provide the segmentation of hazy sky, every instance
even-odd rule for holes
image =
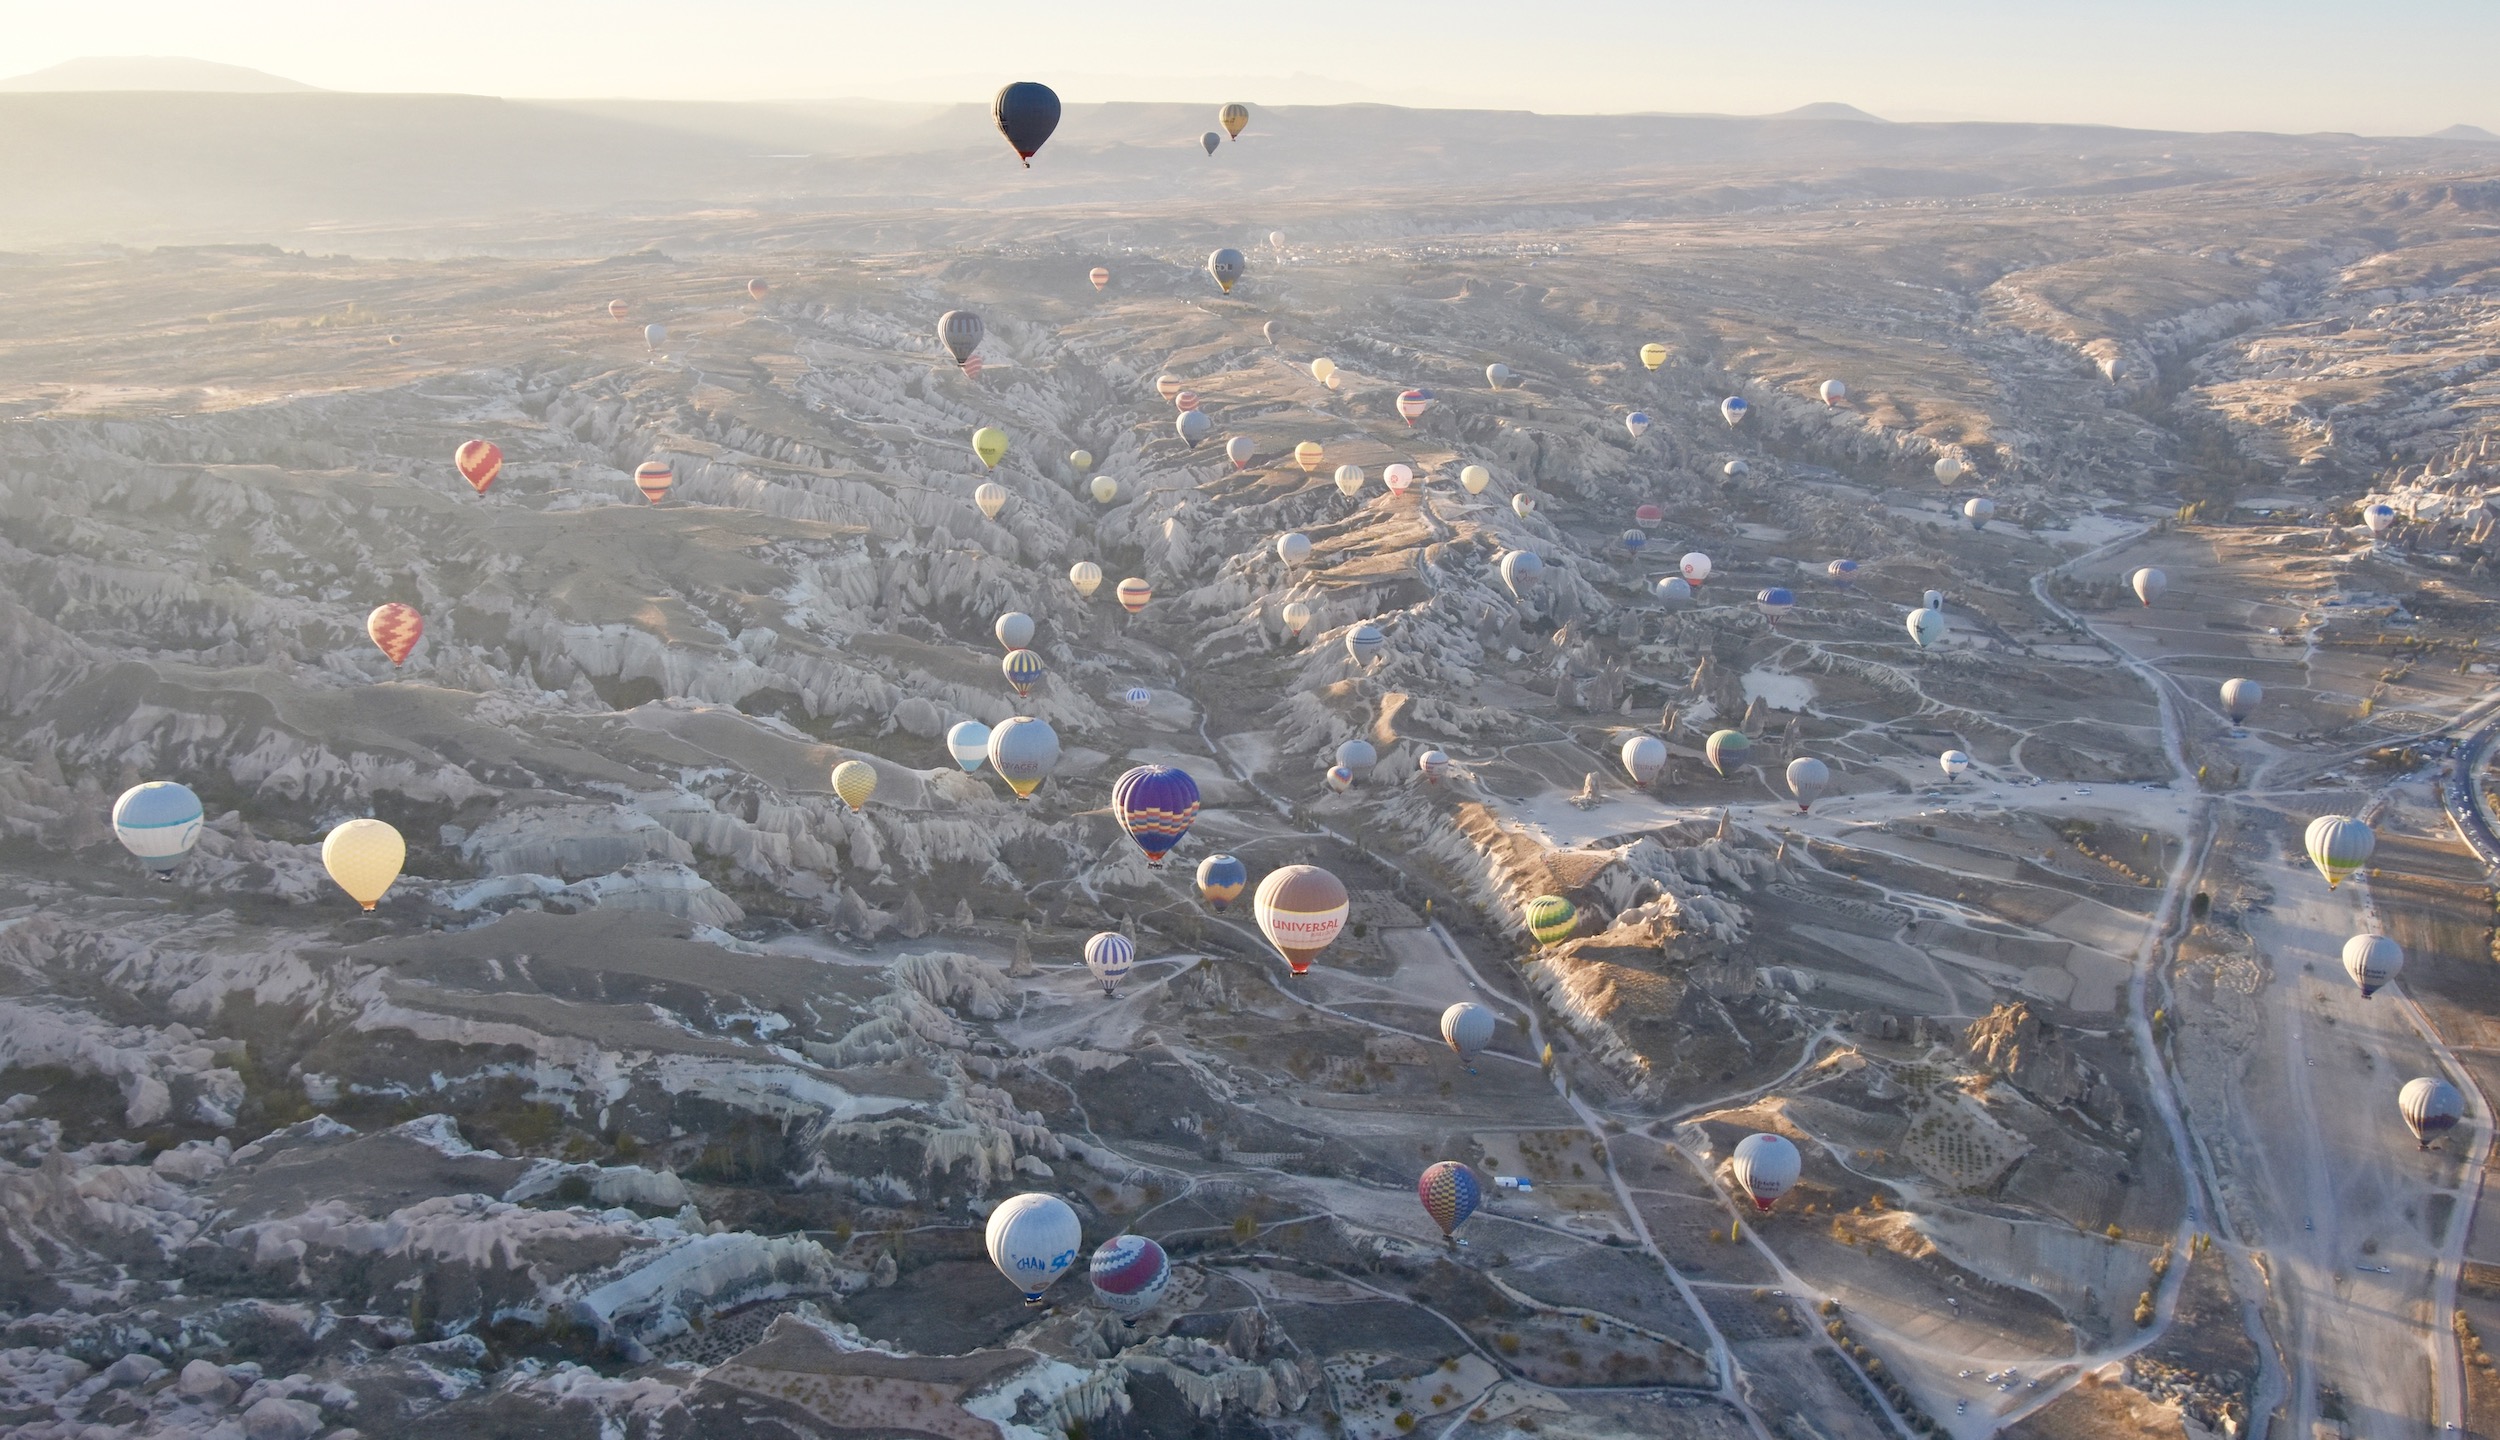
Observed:
[[[1312,103],[1334,99],[1559,111],[1774,111],[1813,101],[1842,100],[1890,117],[2086,121],[2164,127],[2419,133],[2462,121],[2500,131],[2500,89],[2489,68],[2500,47],[2500,0],[1880,0],[1689,4],[1674,0],[1232,0],[1034,4],[1034,0],[84,0],[74,4],[19,0],[0,32],[0,76],[90,55],[181,55],[247,66],[328,88],[565,97],[982,99],[1007,78],[1042,78],[1071,102],[1119,99]]]

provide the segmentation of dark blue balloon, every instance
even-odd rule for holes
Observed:
[[[1061,101],[1050,88],[1037,82],[1021,81],[1007,85],[999,92],[993,103],[994,122],[1028,168],[1031,158],[1053,133],[1061,117]]]
[[[1184,770],[1164,765],[1145,765],[1126,772],[1115,782],[1113,804],[1116,817],[1145,854],[1151,867],[1160,867],[1166,855],[1186,833],[1200,808],[1200,794],[1194,781]]]

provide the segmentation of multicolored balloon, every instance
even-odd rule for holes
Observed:
[[[386,602],[370,612],[367,622],[368,637],[391,661],[395,668],[402,665],[422,636],[425,621],[414,608],[399,602]]]
[[[1447,1238],[1477,1210],[1481,1200],[1480,1186],[1471,1168],[1459,1162],[1443,1160],[1427,1168],[1418,1181],[1417,1192],[1424,1209]]]
[[[1239,435],[1228,438],[1225,449],[1226,457],[1234,464],[1237,470],[1245,469],[1255,454],[1255,445],[1248,437]]]
[[[1384,468],[1383,476],[1384,484],[1392,495],[1403,495],[1414,482],[1415,473],[1411,467],[1402,463],[1394,463]]]
[[[456,469],[478,494],[483,495],[499,474],[503,459],[500,448],[484,439],[472,439],[458,446],[454,456]]]
[[[1154,593],[1151,584],[1141,577],[1128,577],[1119,582],[1115,590],[1115,596],[1123,608],[1133,615],[1140,613],[1151,601]]]
[[[1396,401],[1397,412],[1410,427],[1419,418],[1430,409],[1436,397],[1430,389],[1415,388],[1402,391]]]
[[[1295,461],[1305,474],[1313,473],[1324,462],[1324,447],[1319,441],[1305,440],[1297,444],[1293,453]]]
[[[1751,746],[1751,740],[1741,731],[1733,729],[1721,729],[1710,735],[1705,744],[1706,759],[1723,779],[1742,769]]]
[[[1201,807],[1200,791],[1190,774],[1176,767],[1152,763],[1129,770],[1116,780],[1111,801],[1115,817],[1144,854],[1150,867],[1160,869],[1167,854],[1185,836]]]
[[[1171,1272],[1167,1254],[1154,1239],[1125,1233],[1108,1239],[1094,1252],[1089,1265],[1089,1281],[1102,1304],[1129,1324],[1151,1310],[1169,1288]]]
[[[1196,873],[1196,882],[1202,897],[1215,912],[1221,913],[1244,892],[1248,884],[1248,872],[1243,862],[1228,852],[1208,855],[1201,863]]]
[[[1522,908],[1522,921],[1533,937],[1541,944],[1554,944],[1570,938],[1577,931],[1578,913],[1575,905],[1565,897],[1548,894],[1530,899]]]
[[[1757,608],[1774,625],[1795,606],[1795,597],[1793,592],[1786,588],[1773,586],[1759,591],[1757,595]]]
[[[673,465],[666,460],[657,458],[640,463],[634,474],[633,483],[649,504],[658,504],[665,500],[673,489],[674,477]]]
[[[1261,882],[1254,897],[1254,915],[1263,934],[1286,959],[1293,975],[1306,974],[1313,959],[1341,933],[1350,909],[1350,898],[1342,881],[1324,868],[1298,863],[1273,871]]]
[[[1333,481],[1340,495],[1350,499],[1358,495],[1363,486],[1364,474],[1360,466],[1342,463],[1334,472]]]
[[[991,727],[976,720],[965,720],[949,728],[946,739],[949,753],[966,773],[977,773],[986,760],[991,731]]]
[[[1651,417],[1645,412],[1635,410],[1628,415],[1625,422],[1628,433],[1634,439],[1640,438],[1652,424]]]
[[[1111,278],[1111,273],[1107,268],[1098,266],[1089,271],[1089,278],[1095,289],[1099,292],[1106,288]]]
[[[2333,889],[2364,865],[2375,849],[2375,832],[2369,825],[2355,818],[2344,816],[2321,816],[2312,821],[2306,830],[2305,841],[2309,857]]]
[[[1040,718],[1017,716],[1004,721],[991,731],[988,754],[991,766],[1019,798],[1028,800],[1059,761],[1061,746],[1053,728]]]
[[[1019,697],[1028,697],[1044,675],[1046,667],[1041,657],[1031,649],[1017,649],[1008,653],[1002,660],[1002,673]]]
[[[1115,931],[1096,932],[1086,943],[1083,950],[1083,960],[1088,969],[1103,986],[1106,995],[1116,994],[1119,981],[1127,975],[1133,966],[1135,957],[1135,946],[1127,936]]]
[[[1230,138],[1237,139],[1250,119],[1249,107],[1239,102],[1231,102],[1222,106],[1219,112],[1219,122]]]
[[[1723,400],[1720,409],[1724,420],[1731,427],[1740,424],[1749,413],[1750,407],[1742,397],[1730,396]]]
[[[763,278],[753,278],[748,281],[745,288],[751,299],[759,301],[763,300],[769,292],[769,285]]]
[[[1427,784],[1437,784],[1445,777],[1451,766],[1451,759],[1444,751],[1434,748],[1423,751],[1418,757],[1418,769]]]

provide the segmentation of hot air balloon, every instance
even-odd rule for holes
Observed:
[[[649,504],[658,504],[665,500],[673,489],[674,476],[672,463],[662,459],[652,459],[641,463],[634,472],[633,483]]]
[[[1843,381],[1836,379],[1828,379],[1820,385],[1819,394],[1822,401],[1827,407],[1836,406],[1846,399],[1849,389]]]
[[[1661,601],[1671,606],[1680,606],[1688,603],[1694,598],[1694,590],[1690,583],[1678,575],[1661,578],[1654,588]]]
[[[1510,383],[1513,377],[1512,372],[1506,364],[1497,362],[1487,366],[1485,371],[1488,387],[1495,389],[1502,389]]]
[[[1355,776],[1349,768],[1341,765],[1330,765],[1324,773],[1324,782],[1331,791],[1340,794],[1348,792],[1355,785]]]
[[[1470,1073],[1474,1073],[1473,1057],[1484,1050],[1491,1041],[1496,1030],[1496,1017],[1488,1007],[1470,1002],[1460,1002],[1447,1007],[1441,1018],[1441,1032],[1446,1043],[1462,1060],[1467,1061]]]
[[[379,819],[361,818],[344,822],[329,832],[322,845],[322,860],[329,877],[367,912],[372,911],[400,874],[406,855],[405,841],[397,830]]]
[[[1243,274],[1246,262],[1242,252],[1229,246],[1212,252],[1206,264],[1207,272],[1227,295]]]
[[[1226,456],[1238,469],[1245,469],[1255,453],[1254,443],[1247,437],[1236,435],[1228,439],[1225,449]]]
[[[1324,461],[1324,448],[1320,442],[1307,440],[1297,444],[1293,453],[1297,465],[1307,474],[1314,472]]]
[[[654,322],[645,326],[646,349],[656,351],[665,343],[669,333],[666,325]]]
[[[1132,708],[1142,710],[1147,708],[1152,704],[1153,694],[1151,689],[1141,686],[1132,686],[1123,692],[1122,700]]]
[[[1323,357],[1312,360],[1309,371],[1317,382],[1325,384],[1334,376],[1338,368],[1332,359]]]
[[[1723,400],[1720,409],[1723,418],[1730,428],[1740,424],[1749,412],[1749,405],[1742,397],[1730,396]]]
[[[2404,966],[2405,956],[2401,944],[2386,935],[2364,933],[2350,937],[2342,949],[2343,966],[2365,998],[2371,997],[2381,988],[2395,979]]]
[[[478,494],[482,495],[499,474],[503,457],[499,447],[483,439],[474,439],[463,443],[455,451],[455,468]]]
[[[2166,590],[2166,574],[2158,568],[2144,567],[2133,572],[2130,578],[2131,587],[2143,605],[2149,608]]]
[[[1098,292],[1105,290],[1111,278],[1111,272],[1105,267],[1098,266],[1091,269],[1088,278]]]
[[[1343,883],[1327,869],[1298,863],[1275,870],[1262,880],[1254,897],[1254,915],[1263,934],[1286,959],[1293,974],[1306,974],[1314,957],[1335,939],[1345,924],[1351,902]]]
[[[2366,863],[2375,848],[2375,833],[2369,825],[2353,817],[2329,815],[2315,818],[2306,829],[2305,842],[2309,857],[2333,889]]]
[[[877,788],[877,774],[872,766],[860,760],[852,759],[837,764],[831,771],[831,782],[837,796],[855,813],[859,813]]]
[[[1636,508],[1634,515],[1636,523],[1645,526],[1657,525],[1663,522],[1663,509],[1654,503],[1644,503]]]
[[[1280,230],[1270,232],[1267,238],[1272,248],[1281,251],[1286,247],[1288,240],[1286,233]]]
[[[1010,1197],[992,1210],[986,1225],[986,1246],[995,1267],[1018,1288],[1027,1306],[1037,1307],[1050,1285],[1075,1262],[1082,1242],[1082,1226],[1076,1214],[1064,1201],[1054,1196],[1027,1192]]]
[[[1499,572],[1505,584],[1516,597],[1524,598],[1527,591],[1536,586],[1544,568],[1541,557],[1535,551],[1515,550],[1504,555],[1500,563]]]
[[[1223,136],[1218,131],[1207,131],[1200,137],[1201,143],[1206,153],[1210,156],[1214,155],[1223,142]]]
[[[1939,759],[1940,768],[1949,780],[1957,779],[1971,768],[1971,758],[1964,752],[1957,749],[1948,749],[1940,754]]]
[[[1116,500],[1120,490],[1119,482],[1114,478],[1107,475],[1096,474],[1089,482],[1088,487],[1089,494],[1100,504],[1109,504]]]
[[[946,742],[950,754],[966,773],[977,773],[985,762],[992,727],[976,720],[966,720],[953,725],[947,733]]]
[[[2262,703],[2264,696],[2263,687],[2259,682],[2243,678],[2234,678],[2225,681],[2220,690],[2220,697],[2226,715],[2234,725],[2242,724]]]
[[[1627,738],[1620,749],[1621,764],[1636,785],[1648,787],[1663,770],[1669,755],[1667,745],[1655,736],[1640,734]]]
[[[1021,81],[1004,86],[993,101],[993,120],[1028,169],[1032,158],[1055,130],[1061,115],[1060,100],[1050,88],[1037,82]]]
[[[1965,502],[1962,512],[1975,531],[1983,530],[1989,519],[1993,517],[1996,508],[1993,500],[1983,497],[1973,497]]]
[[[1236,139],[1248,123],[1250,116],[1249,107],[1239,102],[1231,102],[1222,106],[1219,112],[1219,122],[1229,137]]]
[[[1367,775],[1377,766],[1377,751],[1370,743],[1359,738],[1354,738],[1343,741],[1334,753],[1336,762],[1358,777]]]
[[[1155,383],[1158,396],[1167,401],[1176,401],[1178,396],[1187,388],[1184,382],[1173,376],[1166,374],[1158,377]]]
[[[2432,1077],[2417,1077],[2404,1084],[2399,1096],[2400,1113],[2417,1140],[2418,1147],[2427,1151],[2433,1138],[2455,1128],[2463,1116],[2463,1097],[2455,1087],[2444,1080]]]
[[[155,873],[157,879],[167,881],[194,848],[205,825],[204,806],[194,792],[178,782],[150,781],[131,788],[118,798],[111,812],[111,825],[118,841]]]
[[[1450,758],[1441,750],[1435,748],[1423,751],[1418,757],[1418,771],[1428,784],[1438,784],[1446,775],[1450,767]]]
[[[1188,772],[1168,765],[1153,764],[1132,768],[1115,781],[1112,804],[1115,817],[1145,855],[1150,867],[1159,869],[1167,853],[1185,836],[1200,808],[1200,791]]]
[[[1942,613],[1945,607],[1945,597],[1942,591],[1934,589],[1925,590],[1922,603],[1925,608]]]
[[[1059,761],[1060,745],[1054,730],[1041,718],[1017,716],[1002,722],[991,731],[988,754],[991,766],[1019,798],[1028,799]]]
[[[769,292],[769,284],[761,278],[755,278],[748,281],[745,288],[751,299],[759,301],[763,300]]]
[[[1554,944],[1570,938],[1578,927],[1578,913],[1571,901],[1561,896],[1548,894],[1533,898],[1522,907],[1522,921],[1533,937],[1541,944]]]
[[[1947,621],[1941,613],[1926,607],[1910,611],[1905,622],[1905,629],[1919,648],[1931,648],[1940,643],[1948,628]]]
[[[1080,561],[1071,566],[1068,577],[1072,586],[1082,598],[1089,598],[1097,590],[1103,579],[1103,572],[1097,563],[1090,561]]]
[[[1705,744],[1705,756],[1716,772],[1724,779],[1743,768],[1752,741],[1740,730],[1721,729],[1711,734]]]
[[[1852,583],[1860,567],[1854,559],[1841,558],[1830,561],[1827,565],[1827,575],[1841,586],[1846,587]]]
[[[1831,774],[1823,761],[1812,757],[1799,757],[1790,762],[1786,770],[1786,781],[1794,797],[1798,800],[1800,813],[1809,813],[1811,803],[1828,789]]]
[[[1647,544],[1647,537],[1644,531],[1638,528],[1630,528],[1621,533],[1620,542],[1626,551],[1636,556]]]
[[[1083,948],[1083,959],[1088,969],[1102,985],[1106,995],[1116,994],[1119,981],[1127,975],[1134,963],[1135,947],[1127,936],[1113,931],[1104,931],[1091,936]]]
[[[960,366],[969,360],[985,336],[985,323],[978,313],[968,310],[950,310],[940,316],[936,329],[937,336],[954,363]]]
[[[1045,664],[1037,653],[1029,649],[1017,649],[1006,654],[1002,660],[1002,673],[1019,697],[1028,697],[1045,672]]]
[[[1417,1193],[1426,1212],[1440,1228],[1446,1238],[1450,1238],[1457,1227],[1475,1212],[1481,1200],[1480,1185],[1471,1169],[1460,1162],[1442,1161],[1427,1168],[1418,1180]]]
[[[620,321],[627,318],[629,311],[628,303],[620,298],[611,300],[606,307],[612,318]]]
[[[1380,653],[1385,646],[1385,633],[1376,625],[1364,621],[1347,631],[1346,649],[1357,666],[1368,666]]]
[[[1119,582],[1115,589],[1115,595],[1119,603],[1132,615],[1140,613],[1152,599],[1153,593],[1151,585],[1144,579],[1137,577],[1128,577]]]
[[[1289,566],[1301,564],[1308,559],[1312,550],[1312,544],[1308,537],[1300,532],[1290,532],[1278,538],[1276,548],[1279,558]]]
[[[1176,433],[1193,449],[1203,442],[1211,431],[1211,419],[1202,411],[1193,410],[1179,413],[1175,425]]]
[[[2375,503],[2364,510],[2363,519],[2373,536],[2382,536],[2391,529],[2397,518],[2397,512],[2390,506],[2384,503]]]
[[[1760,1212],[1768,1212],[1801,1176],[1802,1159],[1795,1145],[1783,1136],[1766,1132],[1758,1132],[1747,1136],[1736,1145],[1731,1162],[1732,1175]]]
[[[1246,867],[1238,858],[1227,853],[1208,855],[1199,865],[1196,877],[1200,893],[1214,911],[1221,913],[1247,889],[1248,875]]]
[[[1646,412],[1636,410],[1626,415],[1625,426],[1630,436],[1634,439],[1641,437],[1651,425],[1651,418]]]
[[[1363,472],[1360,466],[1345,464],[1338,467],[1334,475],[1334,483],[1340,494],[1351,499],[1360,492],[1363,482]]]
[[[1005,487],[995,482],[985,482],[975,488],[974,499],[976,506],[987,519],[995,520],[1009,500],[1009,493]]]
[[[1533,513],[1536,505],[1536,500],[1533,494],[1525,490],[1514,493],[1511,499],[1511,507],[1517,516],[1524,519]]]
[[[1460,475],[1460,483],[1469,495],[1480,495],[1490,484],[1491,475],[1485,466],[1472,464],[1463,468]]]
[[[1757,607],[1764,616],[1774,624],[1795,605],[1794,593],[1785,587],[1768,587],[1759,591],[1757,595]]]
[[[1284,331],[1282,324],[1276,320],[1268,320],[1262,326],[1262,336],[1271,347],[1276,345],[1281,335]]]
[[[1287,628],[1290,636],[1298,638],[1314,617],[1311,608],[1306,602],[1292,601],[1284,605],[1280,612],[1280,618]]]
[[[1082,475],[1092,469],[1096,459],[1090,451],[1082,449],[1071,451],[1068,457],[1068,462],[1073,472]]]
[[[975,430],[971,438],[972,447],[986,468],[994,468],[1004,457],[1009,447],[1008,438],[1004,431],[995,427],[985,426]]]
[[[1417,388],[1401,392],[1396,401],[1396,410],[1411,428],[1415,421],[1430,408],[1435,398],[1433,392],[1427,389]]]
[[[1105,1241],[1094,1253],[1089,1264],[1089,1281],[1102,1304],[1129,1324],[1155,1307],[1169,1286],[1171,1268],[1165,1251],[1153,1239],[1126,1233]]]
[[[1957,456],[1947,455],[1935,461],[1932,470],[1939,482],[1948,486],[1957,482],[1964,474],[1968,473],[1968,466]]]
[[[1029,648],[1036,631],[1036,625],[1032,617],[1022,612],[1011,611],[1001,614],[994,623],[994,634],[1004,649],[1010,651]]]
[[[1722,475],[1731,482],[1742,480],[1749,474],[1750,468],[1747,462],[1740,458],[1728,460],[1722,468]]]
[[[1197,391],[1184,388],[1171,397],[1178,411],[1192,411],[1200,408],[1201,398]]]
[[[1706,553],[1696,551],[1687,553],[1679,559],[1679,571],[1682,577],[1697,590],[1701,587],[1713,570],[1713,562]]]
[[[424,627],[423,619],[414,608],[398,602],[386,602],[369,613],[367,624],[368,637],[391,661],[396,668],[402,665],[422,635]]]
[[[1384,484],[1392,496],[1401,495],[1415,482],[1415,472],[1411,467],[1402,463],[1394,463],[1384,468],[1383,476]]]
[[[1669,354],[1667,347],[1657,342],[1650,342],[1642,346],[1639,352],[1639,358],[1646,368],[1652,371],[1658,370],[1667,361]]]

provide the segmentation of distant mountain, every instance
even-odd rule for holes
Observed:
[[[51,67],[0,80],[0,92],[62,92],[141,91],[239,93],[307,93],[318,88],[253,69],[181,57],[139,56],[79,57]]]
[[[1879,117],[1849,104],[1836,102],[1819,102],[1805,105],[1762,118],[1781,119],[1831,120],[1873,123],[1890,123]]]
[[[2427,138],[2489,144],[2500,144],[2500,135],[2481,127],[2469,124],[2456,124],[2436,132]]]

